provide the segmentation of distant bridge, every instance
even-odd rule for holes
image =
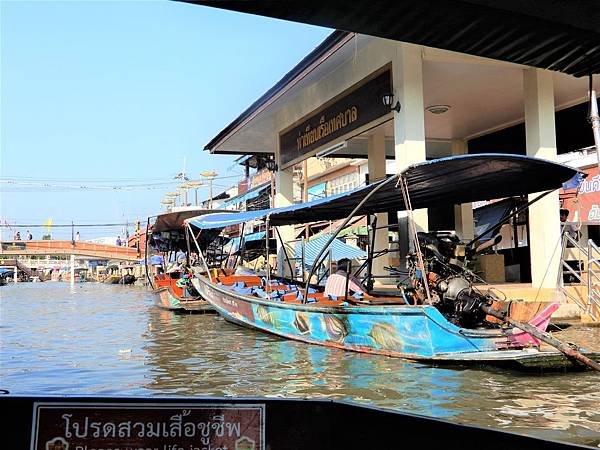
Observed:
[[[28,241],[7,241],[1,242],[0,252],[0,256],[43,256],[70,255],[101,259],[112,259],[126,261],[139,261],[143,256],[137,248],[92,243],[83,241],[45,240],[30,240]]]

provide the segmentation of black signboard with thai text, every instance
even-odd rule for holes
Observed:
[[[31,450],[209,450],[265,450],[265,404],[137,404],[133,403],[115,404],[64,404],[58,403],[39,403],[35,405]]]
[[[391,71],[388,69],[365,82],[360,83],[352,87],[330,102],[316,112],[310,114],[296,125],[280,134],[280,142],[281,162],[283,166],[302,157],[313,150],[370,122],[390,112],[389,106],[385,106],[382,101],[383,95],[392,92],[391,83]]]

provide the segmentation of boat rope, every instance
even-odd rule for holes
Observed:
[[[421,270],[421,277],[425,290],[427,298],[429,304],[432,305],[432,301],[429,289],[428,282],[421,250],[418,238],[418,234],[413,215],[412,207],[408,190],[408,185],[405,176],[400,176],[397,183],[400,184],[402,194],[408,218],[409,225],[413,234],[415,249],[419,266]]]
[[[321,260],[324,254],[333,241],[346,226],[350,222],[352,218],[356,216],[360,210],[374,194],[387,185],[398,178],[400,176],[396,175],[385,180],[378,185],[365,196],[346,218],[335,230],[325,245],[324,245],[315,259],[307,280],[305,286],[305,293],[303,303],[305,303],[308,296],[310,281],[316,269],[322,262]]]

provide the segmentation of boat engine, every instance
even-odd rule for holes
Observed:
[[[481,307],[491,305],[492,297],[483,294],[473,288],[473,283],[476,277],[467,267],[468,260],[477,251],[463,244],[454,233],[444,232],[434,232],[426,233],[420,232],[418,235],[423,257],[423,263],[426,269],[428,284],[433,303],[449,321],[461,327],[472,328],[482,325],[485,321],[486,314]],[[408,264],[414,289],[420,299],[425,300],[426,296],[423,278],[419,269],[416,253],[410,253],[408,257]]]

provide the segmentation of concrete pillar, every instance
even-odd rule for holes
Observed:
[[[385,143],[385,135],[382,131],[370,136],[368,144],[368,162],[369,182],[371,183],[385,178],[386,174]],[[389,248],[388,229],[383,228],[375,231],[375,238],[374,253]],[[383,268],[390,265],[389,253],[373,260],[372,273],[375,275],[386,275],[390,274]],[[376,214],[377,219],[376,226],[383,227],[388,225],[388,218],[387,213]],[[375,284],[385,284],[386,279],[375,279]]]
[[[555,129],[554,91],[552,72],[539,69],[524,69],[524,100],[527,155],[550,160],[557,160]],[[532,283],[532,287],[556,288],[560,259],[560,236],[559,203],[558,191],[554,191],[533,205],[529,209],[530,247]],[[530,200],[538,194],[530,194]]]
[[[282,170],[281,167],[279,151],[277,149],[276,156],[276,163],[279,168],[275,174],[275,207],[281,207],[293,204],[293,167]],[[285,244],[285,248],[277,238],[277,274],[281,276],[291,276],[287,262],[283,253],[287,250],[288,258],[294,258],[295,243],[290,241],[294,240],[294,226],[278,226],[281,237]],[[293,267],[294,261],[291,261]]]
[[[74,284],[75,280],[75,255],[72,254],[70,257],[70,283],[73,284]]]
[[[401,104],[401,111],[394,114],[394,131],[396,168],[397,174],[413,163],[426,161],[423,88],[422,58],[421,47],[411,44],[397,43],[395,53],[392,59],[392,73],[394,94]],[[428,217],[426,208],[413,211],[413,217],[418,231],[428,231]],[[400,213],[399,218],[400,229],[406,229],[406,216]],[[409,239],[412,243],[412,235]]]
[[[467,203],[454,206],[455,220],[455,230],[459,237],[464,240],[469,240],[474,238],[474,224],[472,203]],[[468,149],[467,142],[463,140],[453,140],[451,143],[452,156],[460,155],[464,155],[468,153]]]

